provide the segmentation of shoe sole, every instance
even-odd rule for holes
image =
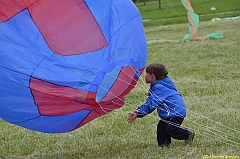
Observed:
[[[192,143],[195,135],[195,132],[191,132],[193,133],[192,136],[192,140],[190,141],[186,141],[185,139],[185,143],[190,144]]]

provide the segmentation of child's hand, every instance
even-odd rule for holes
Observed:
[[[129,113],[129,117],[127,121],[130,123],[134,122],[137,117],[138,111],[137,110],[133,111],[135,112]]]

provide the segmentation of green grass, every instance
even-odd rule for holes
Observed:
[[[149,55],[147,64],[157,61],[164,63],[168,68],[169,74],[174,81],[179,91],[182,95],[187,106],[187,116],[182,126],[196,130],[196,136],[194,142],[190,145],[186,145],[183,141],[173,140],[170,149],[159,149],[157,145],[155,130],[159,119],[156,112],[142,119],[137,119],[135,123],[129,125],[127,122],[128,113],[144,102],[146,97],[148,88],[141,79],[135,88],[127,96],[125,105],[120,109],[116,110],[111,113],[96,119],[77,130],[69,133],[61,134],[46,134],[24,129],[0,120],[0,158],[7,159],[31,159],[35,158],[46,159],[67,159],[78,158],[94,159],[109,158],[114,159],[118,158],[125,159],[153,158],[180,159],[195,159],[202,158],[206,154],[210,159],[211,155],[217,156],[221,155],[240,156],[239,150],[240,144],[240,97],[240,50],[240,33],[239,29],[240,23],[240,19],[236,20],[222,21],[209,21],[200,23],[198,35],[201,36],[219,30],[223,30],[224,34],[224,39],[200,41],[185,43],[186,42],[149,45],[148,50]],[[188,31],[189,23],[179,24],[145,28],[147,40],[162,39],[181,39]]]
[[[163,25],[176,24],[189,22],[188,21],[186,14],[186,10],[183,5],[182,6],[181,0],[161,0],[162,7],[163,8],[159,9],[158,4],[158,0],[154,0],[147,2],[145,6],[144,4],[143,6],[143,2],[139,3],[135,3],[141,13],[144,21],[144,27],[155,26]],[[209,21],[213,19],[214,18],[222,18],[238,16],[240,15],[240,1],[238,0],[200,0],[190,0],[191,4],[194,10],[194,12],[200,16],[200,21]],[[214,7],[217,9],[213,11],[212,11],[210,7]]]

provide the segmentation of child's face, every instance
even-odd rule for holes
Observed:
[[[152,73],[150,73],[146,72],[145,77],[146,84],[147,83],[151,83],[155,81],[156,79],[155,75]]]

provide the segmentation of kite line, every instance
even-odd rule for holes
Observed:
[[[184,118],[191,122],[195,125],[197,126],[196,133],[197,131],[199,135],[207,136],[207,137],[215,139],[219,139],[219,141],[230,145],[234,147],[236,146],[237,148],[240,144],[240,143],[233,140],[227,138],[230,137],[235,139],[239,139],[235,135],[228,132],[224,132],[219,130],[216,129],[218,128],[212,128],[212,132],[210,129],[205,128],[205,126],[198,123],[194,121],[187,118]],[[212,122],[218,125],[238,133],[239,131],[223,124],[219,122],[217,122],[207,117],[206,117],[200,113],[196,113],[190,110],[187,111],[189,111],[196,115],[201,116],[199,117],[204,118],[211,122]],[[167,123],[177,127],[179,127],[179,126],[172,122],[161,119],[162,120]],[[103,111],[109,110],[112,111],[113,109],[108,108],[104,108],[100,105],[99,105]],[[140,85],[145,91],[146,89],[147,91],[148,87],[145,82],[145,85]],[[157,119],[159,119],[159,117],[153,116],[155,115],[147,114],[146,112],[142,112],[148,115]],[[204,132],[197,129],[202,128],[207,131],[209,132],[211,133],[209,133]],[[124,101],[122,99],[110,92],[113,95],[120,100]],[[125,81],[122,79],[120,79],[120,80],[129,84],[130,85],[132,84]],[[144,82],[140,75],[140,79],[144,84]],[[125,71],[123,72],[127,74],[125,75],[131,76],[126,72]],[[176,106],[180,107],[182,107],[176,104],[175,104]],[[163,99],[156,99],[159,100],[165,100]],[[103,87],[99,85],[100,87],[104,89]],[[175,109],[174,111],[177,113],[178,113]],[[111,76],[113,75],[107,74]],[[107,89],[104,90],[108,91]],[[128,105],[128,103],[125,104]],[[106,113],[108,113],[107,111]]]

